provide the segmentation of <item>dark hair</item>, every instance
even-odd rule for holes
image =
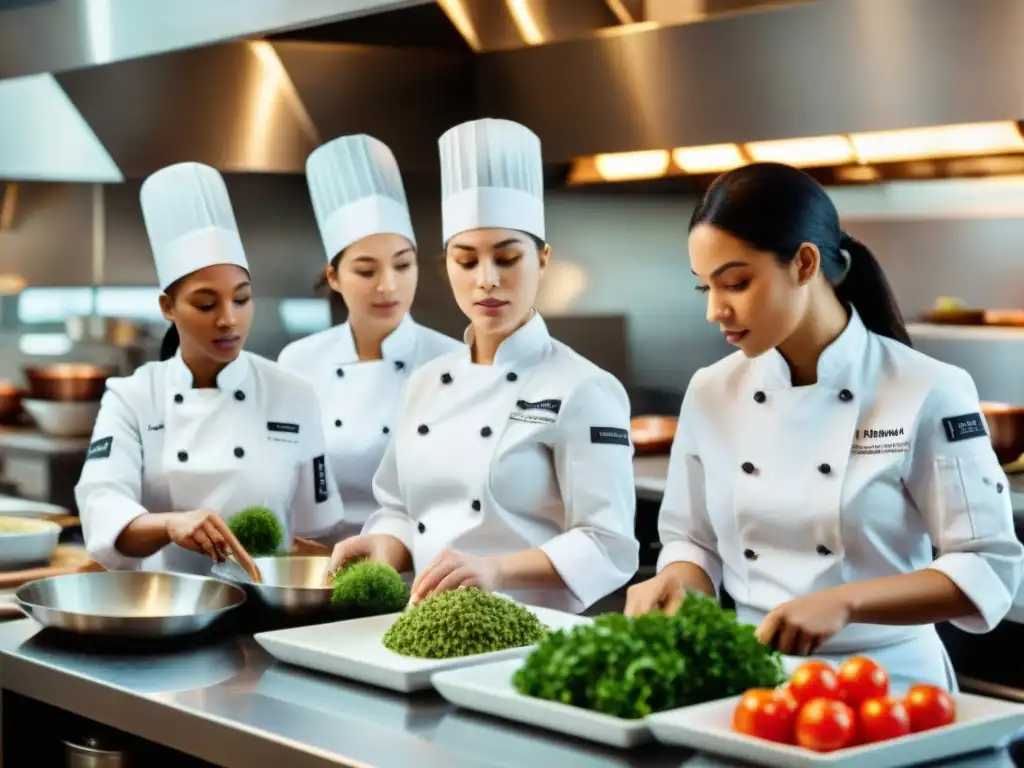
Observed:
[[[328,293],[328,300],[332,321],[335,325],[343,323],[347,317],[348,313],[347,306],[342,295],[331,288],[327,276],[327,271],[325,267],[320,273],[313,287],[315,292],[320,293],[326,289]],[[330,261],[330,267],[337,273],[340,262],[344,254],[344,249]]]
[[[176,326],[172,323],[165,334],[161,344],[160,353],[160,361],[165,361],[173,358],[176,354],[180,345],[180,337]]]
[[[822,272],[842,303],[854,306],[867,328],[873,332],[912,346],[903,318],[884,272],[872,253],[865,245],[842,230],[836,207],[822,186],[809,175],[791,166],[775,163],[754,163],[727,172],[715,179],[694,212],[690,222],[690,230],[702,223],[707,223],[730,234],[756,249],[773,253],[783,263],[792,262],[803,243],[813,243],[820,251]],[[849,264],[841,251],[849,253]]]

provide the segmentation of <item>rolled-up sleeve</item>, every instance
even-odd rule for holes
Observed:
[[[657,564],[658,573],[674,562],[686,562],[696,564],[705,572],[717,591],[720,591],[723,568],[716,535],[708,513],[705,488],[704,471],[694,436],[693,403],[697,389],[692,381],[684,397],[670,455],[666,487],[659,515],[659,537],[662,545]]]
[[[905,481],[908,492],[924,518],[938,556],[929,567],[946,574],[974,604],[978,613],[953,620],[952,624],[969,633],[984,633],[994,628],[1007,615],[1024,572],[1024,548],[1015,535],[1009,485],[992,446],[973,379],[961,369],[953,369],[953,374],[935,385],[921,411]]]
[[[304,385],[303,400],[307,405],[301,425],[302,450],[291,510],[291,526],[294,536],[321,539],[327,538],[343,522],[344,506],[329,462],[326,458],[326,439],[324,434],[320,408],[315,392],[311,386]]]
[[[102,399],[80,478],[75,488],[75,498],[81,520],[86,550],[91,558],[109,570],[137,570],[144,560],[125,556],[116,549],[116,542],[121,533],[133,520],[148,512],[140,503],[142,486],[143,456],[137,416],[119,389],[119,382],[110,381]]]
[[[565,531],[540,547],[565,583],[585,609],[629,581],[639,567],[639,546],[635,537],[636,493],[632,460],[633,448],[629,435],[630,411],[628,396],[619,381],[608,375],[589,379],[580,384],[567,400],[560,421],[554,452],[555,469],[566,513]]]

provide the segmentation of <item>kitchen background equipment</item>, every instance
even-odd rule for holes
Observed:
[[[66,763],[67,768],[128,768],[130,764],[128,755],[125,751],[115,748],[104,740],[90,736],[80,740],[64,740]]]
[[[22,401],[24,394],[22,389],[9,382],[0,382],[0,424],[10,424],[16,421],[22,412]]]
[[[992,402],[985,401],[981,403],[983,415],[986,421],[991,441],[1001,464],[1010,465],[1017,462],[1024,451],[1024,406],[1014,406],[1006,403]]]
[[[112,371],[106,368],[86,363],[61,363],[52,365],[32,366],[24,369],[29,386],[29,395],[31,399],[66,401],[88,401],[99,400],[104,392],[107,379],[112,375]]]
[[[330,556],[290,555],[253,558],[264,583],[255,584],[235,561],[228,561],[214,565],[210,573],[215,577],[240,585],[261,604],[273,610],[289,615],[308,615],[332,610],[331,602],[332,587],[327,584],[325,577],[330,560]]]
[[[62,437],[78,437],[90,435],[100,408],[100,400],[73,401],[41,400],[25,398],[22,403],[25,410],[32,418],[41,431],[53,436]]]
[[[20,608],[43,626],[77,634],[139,638],[146,637],[164,638],[194,633],[204,630],[226,613],[242,605],[246,599],[245,592],[239,587],[222,580],[195,575],[144,571],[110,571],[59,576],[31,582],[16,590],[15,599]]]
[[[632,419],[630,427],[631,437],[636,455],[651,455],[669,453],[678,425],[678,417],[666,416],[639,416]]]
[[[47,562],[57,545],[63,528],[58,524],[50,521],[21,517],[10,517],[0,516],[0,570],[20,568]]]

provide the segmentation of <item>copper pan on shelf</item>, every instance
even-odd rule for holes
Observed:
[[[61,363],[25,368],[28,385],[30,399],[65,401],[81,401],[100,400],[104,392],[107,379],[114,375],[112,370],[91,364],[83,363]]]
[[[0,381],[0,425],[5,425],[10,424],[17,420],[22,412],[22,400],[25,393],[20,388],[9,382],[4,381]]]
[[[678,418],[670,416],[639,416],[632,419],[630,427],[631,437],[636,455],[666,454],[670,452],[678,425]]]

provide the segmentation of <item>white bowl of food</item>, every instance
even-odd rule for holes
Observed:
[[[88,436],[92,431],[100,406],[100,401],[56,401],[32,399],[24,399],[22,405],[43,432],[53,436],[66,437]]]
[[[44,520],[20,517],[0,516],[0,570],[9,570],[37,565],[49,561],[52,553],[58,544],[62,528],[56,523]]]

